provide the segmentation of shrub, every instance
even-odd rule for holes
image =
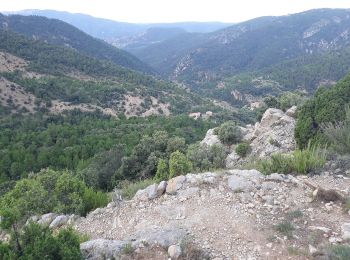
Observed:
[[[251,148],[249,144],[244,142],[245,143],[242,143],[238,144],[236,148],[235,147],[235,152],[241,157],[246,157],[248,153],[249,153]]]
[[[327,256],[328,254],[329,259],[340,260],[346,260],[350,259],[350,247],[346,245],[332,245],[334,246],[330,246],[327,251]]]
[[[11,237],[10,243],[8,245],[0,244],[0,258],[3,259],[78,259],[76,260],[83,259],[80,248],[79,236],[71,229],[61,229],[56,237],[49,228],[35,223],[31,223],[23,228],[23,231]]]
[[[177,176],[185,174],[191,171],[192,167],[192,165],[190,161],[188,160],[184,154],[178,151],[176,151],[170,155],[169,166],[169,179],[170,179]]]
[[[350,154],[350,109],[348,106],[346,109],[346,113],[345,120],[342,122],[330,123],[330,122],[322,124],[321,128],[326,136],[331,145],[332,148],[337,152],[341,154]]]
[[[231,121],[227,122],[226,122],[219,127],[216,131],[219,138],[222,143],[229,145],[234,144],[240,142],[242,138],[242,134],[240,129],[235,122]]]
[[[292,154],[275,154],[271,156],[271,159],[267,160],[261,160],[257,162],[254,166],[260,171],[265,174],[277,173],[288,174],[294,173],[301,174],[306,174],[321,167],[325,164],[326,160],[326,156],[325,151],[316,146],[312,147],[310,145],[304,150],[297,150]]]
[[[291,222],[289,222],[285,221],[280,223],[275,226],[276,231],[277,231],[283,235],[288,237],[289,238],[293,237],[292,236],[292,233],[295,229]]]
[[[160,182],[164,180],[167,180],[169,175],[168,170],[168,166],[166,160],[162,159],[159,159],[157,167],[157,171],[155,177],[155,181]]]
[[[187,151],[187,158],[190,160],[195,171],[206,171],[224,168],[225,164],[226,155],[225,148],[221,144],[209,146],[205,144],[195,143],[197,144],[190,145]]]

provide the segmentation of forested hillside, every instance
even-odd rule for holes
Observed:
[[[143,63],[134,56],[107,43],[101,40],[97,39],[62,21],[54,19],[50,19],[39,16],[27,16],[15,15],[5,16],[0,13],[0,18],[1,28],[4,30],[10,30],[34,39],[39,39],[48,43],[71,48],[85,55],[102,60],[105,60],[124,67],[148,73],[153,73],[152,69],[147,65]]]
[[[301,13],[277,17],[262,17],[245,22],[208,34],[184,34],[147,48],[136,50],[134,54],[151,65],[163,75],[181,81],[202,94],[206,93],[210,96],[226,96],[234,90],[248,92],[254,95],[260,95],[262,86],[270,88],[278,87],[278,91],[293,90],[298,89],[312,93],[321,85],[332,85],[336,81],[345,76],[349,69],[349,32],[350,22],[349,9],[318,9]],[[257,81],[264,81],[264,84],[256,84]],[[273,90],[270,94],[277,93]],[[268,89],[265,93],[269,93]]]

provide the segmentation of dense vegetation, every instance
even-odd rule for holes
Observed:
[[[68,46],[72,49],[76,49],[79,53],[101,60],[105,60],[130,69],[151,73],[152,69],[148,66],[129,53],[114,47],[101,40],[96,39],[74,27],[62,21],[38,16],[25,16],[17,15],[5,16],[0,14],[0,24],[6,24],[5,28],[26,36],[32,38],[39,39],[53,45],[64,46],[64,47]]]
[[[328,123],[336,123],[345,120],[346,113],[346,108],[350,103],[350,74],[342,80],[338,82],[335,86],[330,89],[321,88],[317,92],[314,98],[306,102],[306,103],[300,110],[295,132],[296,139],[299,147],[305,147],[309,141],[314,142],[324,140],[324,136],[321,132],[321,125]]]
[[[146,135],[153,136],[156,130],[163,130],[172,137],[176,136],[184,138],[186,143],[194,142],[202,138],[206,130],[211,127],[212,123],[200,120],[196,121],[185,116],[169,117],[132,118],[128,119],[122,118],[118,120],[112,117],[105,116],[100,113],[83,113],[76,110],[62,115],[47,115],[39,113],[31,116],[10,116],[1,120],[0,129],[0,165],[1,181],[17,180],[31,172],[37,172],[43,168],[50,167],[54,169],[68,169],[73,170],[82,169],[92,163],[98,163],[98,154],[108,152],[113,153],[113,149],[120,155],[113,160],[120,160],[126,155],[140,156],[134,163],[144,163],[144,157],[155,151],[153,140],[147,142]],[[138,170],[133,171],[125,170],[130,179],[135,178]],[[133,151],[135,146],[138,149],[149,149],[149,153]],[[169,141],[166,135],[162,140],[156,142]],[[99,187],[104,188],[110,187],[110,183]],[[122,178],[126,177],[123,172]],[[143,168],[144,164],[139,166]]]
[[[58,232],[58,234],[54,234],[47,226],[42,226],[33,223],[23,228],[23,232],[17,234],[12,236],[9,244],[1,243],[0,241],[0,259],[7,259],[15,260],[20,259],[67,259],[82,260],[83,257],[80,251],[80,243],[79,236],[71,229],[63,229]]]

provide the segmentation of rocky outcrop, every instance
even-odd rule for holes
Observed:
[[[117,259],[123,249],[127,244],[127,242],[123,241],[112,240],[104,239],[94,239],[96,240],[91,240],[80,244],[80,249],[83,255],[84,259],[92,260],[109,259]]]
[[[260,123],[257,123],[253,126],[248,126],[242,130],[244,134],[243,140],[250,142],[251,150],[249,157],[254,158],[265,158],[270,156],[275,153],[288,153],[295,150],[296,146],[296,142],[294,136],[294,132],[296,121],[295,119],[297,108],[293,107],[284,113],[282,110],[271,108],[266,110],[262,118]],[[228,156],[226,160],[226,168],[233,168],[245,161],[235,151],[233,146],[233,151]]]
[[[214,129],[209,129],[207,132],[205,137],[201,142],[202,145],[212,146],[213,145],[221,144],[221,143],[217,135],[214,134]]]

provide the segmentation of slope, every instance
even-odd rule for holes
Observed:
[[[112,46],[101,40],[99,40],[90,36],[76,28],[62,21],[36,16],[25,16],[15,15],[5,16],[0,14],[0,22],[2,25],[2,29],[11,30],[35,39],[40,39],[48,43],[72,48],[86,55],[99,59],[110,61],[116,64],[132,69],[144,72],[151,73],[153,70],[148,66],[129,53]]]

